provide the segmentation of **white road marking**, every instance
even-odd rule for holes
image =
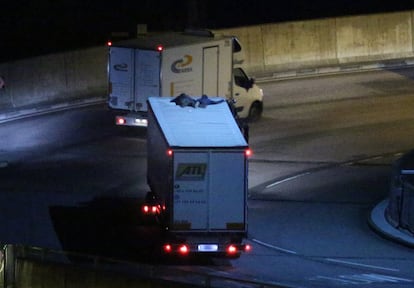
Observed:
[[[379,274],[370,274],[360,274],[344,275],[332,276],[334,277],[329,276],[325,276],[319,275],[315,277],[309,278],[309,280],[314,281],[325,280],[329,282],[335,282],[341,284],[352,284],[357,285],[383,283],[410,283],[414,281],[411,279]]]
[[[298,174],[294,176],[289,177],[273,183],[266,186],[265,189],[273,187],[282,183],[296,179],[300,177],[301,177],[305,176],[311,173],[309,172],[303,172],[305,173]]]
[[[372,265],[363,264],[354,262],[347,261],[335,259],[327,258],[324,260],[337,263],[339,263],[351,265],[364,267],[369,268],[379,269],[382,270],[398,272],[399,270],[399,269],[384,267]]]
[[[362,274],[361,276],[365,278],[366,279],[371,279],[373,283],[374,282],[390,282],[394,283],[403,282],[414,282],[412,279],[405,278],[392,276],[387,275],[373,274]]]
[[[263,246],[276,250],[287,253],[292,254],[297,254],[297,252],[290,250],[289,250],[272,245],[261,241],[256,239],[252,239],[252,241],[257,243]]]

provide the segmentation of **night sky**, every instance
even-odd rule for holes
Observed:
[[[1,34],[0,47],[0,62],[5,62],[45,54],[105,44],[110,37],[110,32],[130,32],[132,36],[136,29],[136,24],[147,23],[149,31],[171,30],[178,31],[188,27],[199,28],[222,28],[290,21],[349,15],[408,10],[414,9],[414,0],[396,1],[350,0],[295,0],[279,1],[265,0],[150,0],[117,0],[112,2],[100,0],[16,0],[12,1],[2,1],[0,21]]]

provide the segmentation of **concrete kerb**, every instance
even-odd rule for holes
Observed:
[[[98,97],[92,97],[83,99],[60,103],[43,103],[41,104],[18,108],[5,109],[0,115],[0,124],[11,121],[22,119],[28,117],[66,110],[71,109],[83,107],[91,105],[102,104],[106,102],[106,98]]]
[[[0,114],[0,124],[8,122],[22,119],[39,115],[72,109],[93,105],[106,103],[106,98],[99,97],[95,97],[84,98],[70,101],[66,102],[51,103],[42,103],[37,105],[33,105],[19,108],[13,108],[11,107],[3,109]],[[9,162],[4,160],[0,160],[0,169],[6,168],[9,166]]]
[[[266,72],[259,72],[253,75],[258,82],[265,82],[279,80],[285,80],[309,77],[313,77],[327,75],[372,71],[388,69],[397,69],[408,68],[414,66],[414,58],[395,59],[380,61],[353,63],[348,63],[331,66],[309,67],[298,68],[300,69],[278,71],[278,70]]]
[[[405,232],[398,229],[391,225],[387,220],[385,215],[385,211],[389,200],[385,199],[374,207],[369,215],[368,222],[372,229],[378,233],[378,234],[387,239],[394,241],[411,248],[414,248],[414,237]]]

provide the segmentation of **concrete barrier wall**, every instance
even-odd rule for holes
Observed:
[[[282,64],[287,68],[295,68],[304,65],[318,65],[333,64],[336,59],[336,54],[335,19],[328,19],[324,20],[319,20],[298,22],[286,23],[282,23],[279,25],[265,25],[262,30],[266,40],[264,44],[265,66],[266,69],[277,69],[277,66]]]
[[[305,69],[358,62],[379,61],[393,59],[414,57],[413,48],[413,11],[321,19],[315,20],[268,24],[228,29],[217,29],[218,33],[236,35],[240,40],[244,49],[246,70],[254,76],[263,73],[284,71],[298,69]],[[6,89],[0,90],[0,111],[6,107],[18,108],[23,106],[40,103],[71,100],[71,98],[97,96],[106,97],[106,47],[95,47],[93,48],[45,56],[8,63],[0,64],[0,74],[6,81]]]
[[[245,62],[247,70],[251,73],[257,73],[269,71],[277,71],[295,69],[303,69],[308,67],[336,65],[346,63],[370,61],[379,61],[391,59],[413,57],[413,11],[367,15],[331,18],[315,20],[268,24],[250,27],[241,27],[230,29],[220,29],[215,31],[225,34],[237,35],[245,50],[246,58]]]
[[[23,106],[41,103],[60,102],[67,101],[80,97],[87,97],[99,95],[105,98],[106,82],[106,51],[105,47],[93,48],[49,55],[33,58],[0,64],[0,74],[4,79],[6,84],[6,88],[0,90],[0,108],[18,108]]]
[[[412,12],[402,12],[400,13],[393,13],[376,15],[347,17],[336,19],[337,58],[341,61],[345,61],[350,62],[364,60],[371,60],[408,57],[413,57],[412,28]]]
[[[238,37],[242,45],[245,60],[243,64],[251,71],[261,71],[265,70],[265,56],[263,47],[264,41],[262,31],[262,26],[252,26],[248,27],[243,27],[230,29],[214,30],[214,32],[221,33],[227,35],[234,35]]]

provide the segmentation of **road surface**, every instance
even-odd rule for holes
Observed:
[[[371,209],[387,197],[391,165],[394,160],[414,147],[414,96],[413,69],[338,75],[262,83],[266,96],[263,119],[250,126],[250,145],[254,152],[249,169],[249,241],[253,246],[253,252],[233,261],[217,261],[209,265],[195,265],[182,268],[209,273],[282,284],[292,287],[340,287],[344,286],[385,287],[414,287],[414,254],[412,249],[382,238],[369,228],[367,221]],[[145,130],[123,130],[113,126],[113,114],[103,104],[4,123],[0,127],[0,161],[4,164],[0,170],[0,243],[14,243],[123,257],[140,256],[147,248],[149,234],[138,216],[139,205],[148,189],[146,185],[146,149]]]

